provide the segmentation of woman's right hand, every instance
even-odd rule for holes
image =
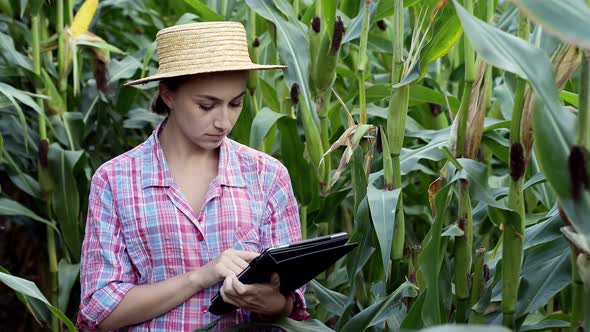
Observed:
[[[255,252],[231,249],[227,249],[221,254],[201,268],[203,272],[203,288],[208,288],[230,275],[237,275],[247,267],[250,261],[258,256],[259,254]]]

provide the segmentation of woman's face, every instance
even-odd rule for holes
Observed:
[[[224,137],[230,132],[237,120],[242,108],[242,101],[245,93],[248,76],[246,71],[239,72],[222,72],[196,75],[187,80],[174,91],[169,90],[166,86],[161,85],[160,93],[164,101],[171,110],[169,121],[174,121],[176,126],[187,139],[202,150],[211,150],[219,147]]]

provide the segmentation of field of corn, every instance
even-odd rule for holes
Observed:
[[[80,300],[79,267],[91,175],[100,164],[142,142],[163,118],[148,111],[156,83],[138,87],[122,87],[122,83],[156,72],[155,34],[159,29],[175,24],[196,21],[237,20],[247,28],[252,61],[287,64],[289,70],[261,72],[250,77],[243,110],[230,137],[277,157],[287,166],[299,206],[304,239],[345,230],[360,246],[307,285],[306,300],[311,317],[303,323],[285,319],[276,323],[288,331],[410,331],[434,328],[430,331],[590,331],[590,0],[75,0],[0,0],[0,331],[76,331],[73,323]]]

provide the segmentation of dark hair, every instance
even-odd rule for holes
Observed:
[[[161,97],[159,91],[157,91],[154,96],[152,100],[151,106],[150,108],[152,112],[159,114],[166,115],[170,113],[170,109],[169,108]],[[185,75],[181,76],[169,78],[165,78],[160,81],[160,85],[165,85],[168,89],[172,91],[176,91],[179,87],[191,77],[191,75]]]

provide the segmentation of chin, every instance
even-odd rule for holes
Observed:
[[[218,141],[203,141],[193,142],[194,144],[204,150],[212,150],[216,149],[220,147],[222,143],[222,140]]]

